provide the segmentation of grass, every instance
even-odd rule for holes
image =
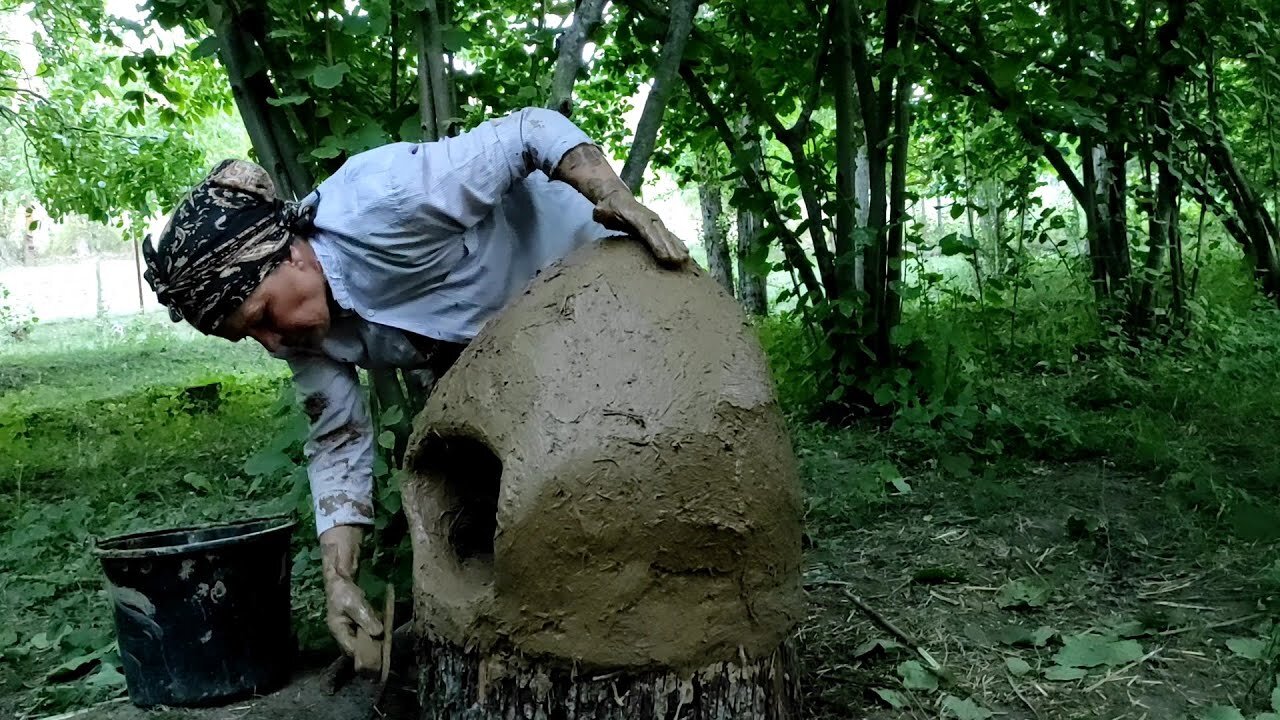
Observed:
[[[90,552],[93,539],[129,531],[258,515],[279,508],[292,487],[277,477],[256,483],[240,470],[263,436],[281,424],[277,403],[287,385],[282,366],[254,348],[206,339],[155,316],[119,323],[94,321],[38,325],[28,341],[0,346],[0,506],[0,613],[9,620],[0,631],[0,688],[17,708],[57,708],[98,698],[119,689],[119,677],[96,657],[110,658],[114,650],[109,604],[101,588],[101,574]],[[186,388],[219,383],[214,403],[192,400]],[[68,677],[77,682],[47,683],[50,674]]]
[[[1018,311],[994,301],[979,311],[941,287],[911,314],[905,342],[917,339],[916,376],[893,392],[901,410],[890,418],[836,429],[804,419],[817,399],[812,347],[804,330],[774,317],[760,328],[791,423],[806,492],[806,574],[811,610],[800,631],[808,714],[815,718],[984,717],[991,711],[1013,718],[1230,718],[1229,706],[1251,719],[1268,709],[1278,663],[1274,620],[1280,589],[1279,455],[1270,439],[1280,419],[1280,312],[1257,301],[1230,266],[1208,266],[1192,332],[1138,344],[1107,335],[1069,284],[1048,270],[1021,296]],[[307,508],[306,484],[298,469],[297,424],[284,367],[253,347],[208,340],[157,317],[123,321],[39,325],[26,342],[0,345],[0,613],[12,620],[0,629],[0,715],[61,709],[119,693],[108,608],[90,550],[94,537],[146,528]],[[314,543],[305,521],[295,540],[295,614],[305,642],[323,642]],[[853,606],[850,595],[860,597],[937,660],[938,670]],[[215,401],[195,389],[218,383]]]

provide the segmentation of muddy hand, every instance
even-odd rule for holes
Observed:
[[[326,624],[343,651],[354,658],[356,672],[378,672],[381,667],[381,654],[379,638],[385,629],[354,579],[358,568],[359,547],[363,532],[359,526],[334,526],[320,536],[326,599]]]
[[[593,215],[595,220],[609,229],[633,233],[646,244],[660,263],[669,267],[680,267],[689,260],[688,250],[682,241],[668,229],[657,214],[642,204],[628,192],[614,192],[604,197],[596,204]]]

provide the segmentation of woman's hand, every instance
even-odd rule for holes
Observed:
[[[338,644],[346,654],[354,658],[356,672],[375,672],[381,669],[380,643],[369,641],[381,636],[385,629],[356,582],[360,544],[364,531],[357,525],[339,525],[326,530],[320,537],[326,600],[326,623]]]
[[[660,263],[669,267],[680,267],[689,260],[689,254],[685,244],[668,229],[657,214],[642,204],[628,192],[621,190],[609,194],[596,203],[593,215],[595,221],[610,229],[634,234],[645,243]]]
[[[686,245],[667,228],[658,215],[639,202],[609,165],[601,150],[594,145],[582,144],[564,154],[553,177],[572,186],[595,205],[593,216],[596,221],[610,229],[635,235],[646,244],[660,263],[674,269],[685,264],[689,258]]]

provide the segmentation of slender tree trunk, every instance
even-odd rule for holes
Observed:
[[[739,285],[739,299],[744,311],[753,316],[763,316],[768,314],[768,304],[766,279],[763,273],[755,272],[750,261],[761,230],[761,224],[757,215],[749,210],[739,209],[737,215],[737,261]]]
[[[682,64],[680,71],[694,101],[701,107],[722,141],[753,194],[759,197],[766,195],[765,186],[764,168],[753,161],[759,160],[759,153],[749,154],[743,147],[742,141],[734,134],[725,117],[724,110],[713,101],[705,85],[688,64]],[[802,282],[805,292],[817,301],[825,297],[823,287],[807,258],[797,235],[790,228],[778,209],[776,203],[768,202],[763,207],[771,229],[779,238],[782,251]]]
[[[718,185],[706,183],[699,185],[703,243],[707,253],[708,269],[712,277],[730,296],[734,296],[734,286],[732,274],[732,261],[722,218],[723,214],[721,192]]]
[[[655,148],[657,135],[669,100],[675,86],[674,80],[683,59],[684,51],[693,28],[693,18],[700,0],[673,0],[670,4],[670,22],[657,64],[652,85],[638,124],[634,141],[621,173],[621,178],[634,193],[638,193],[643,181],[644,172]]]
[[[280,133],[274,131],[265,98],[260,95],[258,84],[251,81],[246,72],[248,65],[248,40],[236,19],[227,8],[214,0],[210,0],[207,6],[211,24],[219,41],[219,57],[226,71],[236,104],[258,160],[272,178],[278,193],[285,197],[297,197],[302,188],[294,186],[291,175],[287,169],[279,142]]]
[[[857,150],[855,177],[856,212],[855,217],[856,227],[860,230],[861,240],[856,246],[854,260],[856,290],[866,291],[865,277],[866,273],[866,242],[870,204],[871,186],[869,168],[869,155],[864,134]]]
[[[765,316],[768,312],[766,271],[756,269],[757,261],[763,256],[766,267],[768,248],[762,237],[762,224],[758,215],[752,210],[745,208],[737,208],[737,259],[740,302],[747,313],[754,316]],[[758,176],[761,171],[761,161],[759,149],[758,132],[744,119],[740,126],[741,135],[748,138],[743,147],[750,156],[749,164],[754,171],[753,176]],[[747,187],[745,175],[739,181],[740,187]]]
[[[452,106],[450,90],[445,65],[445,55],[443,49],[441,21],[437,0],[425,0],[425,7],[417,16],[420,119],[424,139],[431,141],[446,137],[450,134],[455,112]]]
[[[18,213],[20,224],[18,230],[22,243],[22,261],[25,266],[31,264],[36,260],[35,234],[32,230],[34,208],[30,206],[23,206]]]
[[[909,7],[903,17],[902,66],[897,72],[896,95],[893,100],[892,175],[891,173],[889,220],[884,292],[884,310],[876,330],[878,357],[882,367],[892,367],[897,363],[891,338],[893,330],[900,323],[902,307],[899,285],[902,277],[901,265],[907,218],[905,210],[911,116],[910,103],[913,83],[904,68],[910,67],[919,4],[917,0],[908,3]]]
[[[851,296],[858,286],[857,208],[858,149],[862,135],[858,126],[854,92],[852,34],[850,15],[851,0],[833,0],[833,48],[831,84],[835,99],[836,127],[836,196],[834,258],[836,286],[828,289],[832,294],[842,297]]]
[[[582,54],[584,47],[602,20],[602,14],[608,0],[581,0],[574,12],[574,19],[571,27],[560,36],[558,55],[554,70],[550,94],[546,106],[556,110],[567,117],[571,115],[572,107],[572,88],[583,63]]]

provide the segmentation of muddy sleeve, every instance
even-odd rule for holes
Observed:
[[[374,455],[374,439],[366,400],[353,365],[338,362],[323,356],[304,356],[289,359],[299,400],[310,421],[309,438],[304,446],[318,534],[336,525],[366,525],[373,523],[372,488],[372,471]]]
[[[456,137],[415,145],[395,161],[392,170],[397,191],[394,195],[401,208],[412,208],[415,224],[429,235],[452,236],[462,232],[484,219],[504,198],[513,185],[539,169],[550,177],[568,149],[592,142],[577,126],[557,112],[540,108],[526,108],[504,117],[492,120]]]

